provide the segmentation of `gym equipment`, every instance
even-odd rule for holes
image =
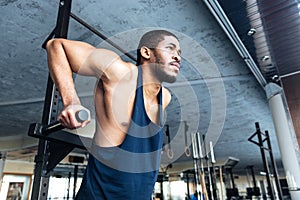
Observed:
[[[214,196],[215,198],[216,196],[215,190],[216,191],[213,179],[213,174],[211,173],[215,173],[210,169],[210,164],[209,159],[211,158],[211,163],[213,168],[213,164],[216,162],[214,156],[212,145],[210,150],[211,152],[211,156],[210,158],[206,150],[206,142],[205,135],[202,135],[203,140],[204,152],[204,158],[206,162],[207,170],[208,174],[209,190],[208,194],[210,198],[210,200],[214,200]]]
[[[231,199],[233,197],[239,198],[239,193],[238,188],[235,187],[234,177],[233,175],[232,168],[227,168],[227,170],[230,174],[231,181],[232,187],[233,188],[226,188],[226,193],[227,199]]]
[[[202,159],[203,157],[201,145],[201,137],[199,132],[195,133],[192,133],[191,136],[192,142],[193,158],[195,174],[196,187],[197,197],[200,200],[209,200],[208,195],[206,187],[205,179],[204,174],[204,169]],[[201,166],[201,171],[199,166],[199,165]],[[199,163],[200,161],[200,165]]]
[[[168,139],[168,144],[167,155],[169,159],[173,159],[174,157],[174,152],[171,147],[171,143],[170,140],[171,142],[170,136],[169,125],[166,125],[166,135]]]
[[[45,124],[50,124],[56,121],[59,109],[59,99],[60,95],[49,74],[48,77],[46,92],[42,120],[41,124],[34,124],[29,127],[28,135],[30,136],[39,138],[38,150],[35,159],[35,165],[34,176],[31,199],[47,199],[49,180],[49,172],[67,155],[75,148],[86,149],[92,142],[90,138],[83,137],[61,130],[59,124],[46,128]],[[136,58],[125,51],[102,34],[100,33],[78,17],[71,13],[71,8],[72,0],[60,0],[59,2],[57,20],[55,27],[42,45],[43,49],[51,38],[67,38],[70,16],[79,23],[91,31],[112,46],[134,61],[136,61]],[[43,134],[48,128],[52,130],[50,134]]]
[[[247,197],[251,198],[252,200],[252,196],[257,196],[257,197],[261,195],[260,190],[259,186],[258,188],[257,186],[254,172],[253,167],[254,166],[247,166],[247,168],[245,169],[250,170],[252,178],[253,186],[254,187],[250,187],[246,188],[247,193]],[[248,176],[248,172],[247,170],[247,174]]]
[[[223,195],[223,183],[222,185],[223,181],[223,176],[222,167],[219,167],[219,171],[220,183],[220,192],[221,194],[220,199],[223,200],[224,200]]]
[[[235,186],[234,178],[232,170],[238,163],[239,161],[239,159],[233,157],[229,157],[226,162],[225,161],[224,167],[226,170],[226,174],[229,173],[231,182],[231,188],[226,187],[226,195],[227,199],[231,199],[232,197],[237,198],[239,198],[239,192],[237,188]]]
[[[50,140],[42,139],[42,137],[39,141],[37,154],[35,158],[35,164],[33,186],[32,188],[31,199],[47,199],[48,190],[49,182],[49,170],[55,166],[60,158],[62,159],[75,148],[73,145],[67,145],[63,143],[59,142],[51,142]],[[49,124],[52,122],[56,121],[59,102],[59,93],[54,84],[49,74],[48,77],[47,86],[42,119],[42,124]],[[61,1],[60,0],[59,7],[56,26],[47,39],[44,43],[43,48],[49,39],[50,40],[53,36],[63,38],[67,38],[67,35],[69,23],[69,16],[71,8],[71,0]],[[29,135],[30,137],[33,130],[34,132],[32,125],[29,129]],[[66,140],[70,142],[70,139]]]
[[[268,131],[267,132],[266,130],[264,135],[260,130],[260,127],[258,122],[255,123],[256,131],[253,135],[248,138],[248,142],[249,141],[255,144],[260,147],[261,154],[264,166],[266,172],[266,176],[269,190],[268,194],[269,193],[271,200],[275,199],[274,194],[274,190],[271,183],[270,176],[270,171],[267,158],[265,152],[265,150],[269,151],[271,162],[273,168],[273,172],[275,180],[278,196],[279,199],[282,200],[283,198],[282,191],[279,180],[278,175],[276,164],[274,160],[273,154],[272,151],[270,139]],[[256,135],[258,139],[258,142],[253,140],[253,139]],[[264,142],[267,141],[267,147],[264,146]],[[263,137],[263,136],[265,136],[264,140]]]
[[[40,137],[47,136],[51,133],[61,130],[65,128],[61,123],[57,121],[48,125],[43,125],[39,123],[32,123],[30,126],[28,134],[31,136],[35,137]],[[87,120],[88,118],[88,112],[85,110],[79,110],[75,115],[78,122],[83,122]]]
[[[190,145],[188,145],[187,138],[187,132],[189,127],[188,126],[186,121],[184,121],[184,129],[185,143],[185,155],[188,157],[190,157],[190,152],[191,154],[190,149]]]

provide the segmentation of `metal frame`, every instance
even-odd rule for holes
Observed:
[[[270,157],[272,166],[277,190],[278,196],[279,199],[282,200],[283,198],[282,190],[280,184],[279,180],[278,175],[276,164],[273,156],[270,139],[269,137],[268,130],[267,132],[266,130],[264,135],[260,130],[260,127],[258,122],[255,123],[256,131],[253,135],[248,138],[248,142],[249,141],[253,143],[260,147],[261,154],[264,166],[266,172],[266,176],[269,189],[270,190],[269,193],[271,200],[273,200],[275,199],[274,195],[274,191],[271,182],[270,175],[270,171],[267,157],[265,153],[265,150],[269,152]],[[258,141],[253,140],[253,139],[256,135],[258,139]],[[267,147],[264,146],[264,142],[266,141],[267,143]],[[265,137],[263,140],[263,136]]]
[[[40,139],[39,141],[37,154],[35,158],[35,165],[33,186],[31,195],[31,199],[47,199],[48,190],[49,182],[49,169],[50,163],[49,158],[57,157],[53,155],[55,149],[65,149],[64,152],[68,152],[72,151],[74,147],[67,145],[67,147],[63,148],[65,146],[60,143],[56,143],[49,141],[45,139]],[[59,93],[49,75],[48,79],[42,119],[42,124],[49,124],[57,119],[59,97]],[[69,15],[71,8],[71,0],[60,0],[56,27],[55,28],[47,39],[47,41],[53,37],[67,38],[68,27],[69,23]],[[28,134],[31,136],[32,126],[30,126]],[[46,41],[43,45],[45,48]]]
[[[59,112],[59,105],[60,95],[51,78],[48,74],[48,79],[43,112],[42,123],[32,123],[29,128],[28,135],[32,137],[39,138],[38,150],[35,159],[35,165],[33,185],[31,196],[31,199],[47,199],[49,179],[49,172],[54,169],[57,164],[75,148],[78,148],[88,150],[92,142],[91,138],[79,136],[63,130],[58,130],[64,127],[57,128],[50,130],[48,134],[43,133],[43,128],[56,122]],[[119,46],[111,41],[108,37],[105,36],[71,12],[72,0],[60,0],[56,25],[55,27],[42,45],[42,48],[45,48],[48,41],[53,38],[67,38],[70,17],[104,40],[132,60],[136,62],[136,58],[132,55],[128,53]]]

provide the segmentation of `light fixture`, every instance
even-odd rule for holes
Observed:
[[[260,59],[264,62],[270,59],[270,57],[268,56],[264,56]]]
[[[278,75],[275,75],[271,78],[273,82],[279,82],[280,79]]]
[[[232,157],[228,157],[227,161],[225,162],[224,166],[227,167],[233,168],[234,166],[238,164],[239,160],[239,159]]]
[[[261,171],[258,173],[262,176],[266,176],[268,174],[266,172],[262,171]],[[269,172],[269,176],[273,177],[274,175],[270,173]]]
[[[252,36],[256,33],[256,29],[252,28],[248,31],[247,35],[250,36]]]

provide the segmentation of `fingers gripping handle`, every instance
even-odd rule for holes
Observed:
[[[48,125],[49,126],[44,126],[41,131],[43,135],[47,135],[51,133],[65,128],[59,121],[53,123]],[[88,120],[89,115],[87,111],[85,110],[81,110],[77,112],[76,111],[75,116],[77,121],[81,123],[87,120]]]

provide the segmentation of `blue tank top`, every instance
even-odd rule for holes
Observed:
[[[147,115],[144,103],[142,75],[142,70],[138,66],[138,76],[136,94],[131,122],[126,136],[122,144],[115,147],[100,147],[93,144],[84,177],[76,198],[78,200],[149,200],[153,191],[160,165],[161,151],[163,139],[162,114],[162,88],[158,95],[160,124],[158,125],[152,122]]]

